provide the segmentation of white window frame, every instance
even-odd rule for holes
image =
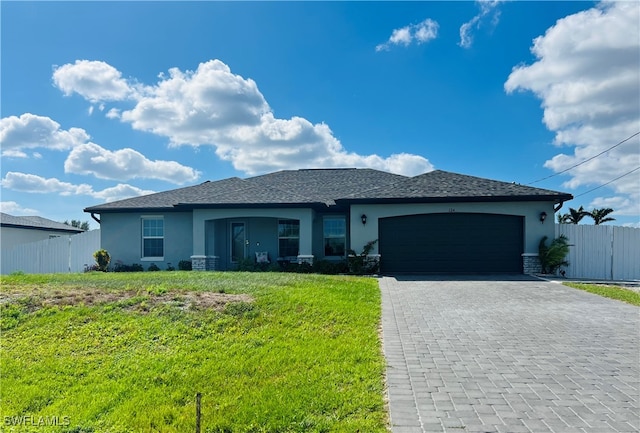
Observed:
[[[165,244],[164,243],[165,235],[164,216],[149,215],[151,216],[141,216],[141,261],[164,261]],[[145,248],[145,239],[162,239],[163,241],[162,251],[163,255],[161,256],[144,256]],[[152,220],[162,220],[162,236],[145,236],[144,227],[145,221],[149,221]]]
[[[347,251],[347,234],[346,215],[331,215],[329,216],[323,216],[323,250],[326,243],[327,239],[342,239],[344,242],[344,254],[340,255],[325,255],[325,257],[346,257]],[[344,233],[340,235],[327,234],[325,231],[325,223],[330,220],[342,220],[344,227]]]

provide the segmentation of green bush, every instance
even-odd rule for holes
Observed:
[[[349,272],[356,275],[376,274],[379,270],[379,262],[368,257],[374,246],[378,241],[377,239],[367,243],[363,248],[362,252],[358,254],[352,249],[348,249],[348,262]]]
[[[117,261],[115,265],[113,267],[113,272],[140,272],[144,271],[143,266],[140,264],[135,263],[130,265],[127,265],[121,262],[122,261]]]
[[[160,269],[155,263],[151,263],[148,268],[147,270],[151,272],[158,271],[160,271]]]
[[[108,266],[110,262],[110,257],[109,253],[105,250],[101,249],[96,251],[93,254],[94,259],[95,259],[98,266],[98,270],[105,272],[107,271]]]
[[[192,269],[192,264],[191,260],[180,260],[178,264],[178,269],[184,271],[191,271]]]
[[[548,247],[546,244],[547,236],[544,236],[539,243],[539,258],[542,268],[542,272],[553,274],[562,266],[568,266],[569,262],[565,260],[565,258],[569,251],[568,238],[564,235],[561,236],[553,240]]]

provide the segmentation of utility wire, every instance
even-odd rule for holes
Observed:
[[[574,196],[574,198],[580,197],[584,195],[588,194],[600,188],[610,184],[634,172],[640,170],[640,166],[610,181],[581,194]]]
[[[611,147],[592,157],[585,160],[566,169],[561,171],[545,177],[529,183],[525,185],[531,185],[556,176],[566,172],[575,168],[602,155],[607,152],[615,148],[628,141],[634,137],[640,134],[640,131],[635,133],[623,140]]]

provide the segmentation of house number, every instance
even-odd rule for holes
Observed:
[[[449,208],[449,213],[451,213],[455,212],[455,208]]]

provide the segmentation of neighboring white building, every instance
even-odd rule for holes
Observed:
[[[4,213],[0,213],[0,242],[2,249],[7,249],[19,245],[64,236],[74,235],[85,231],[83,230],[38,216],[14,216]]]

